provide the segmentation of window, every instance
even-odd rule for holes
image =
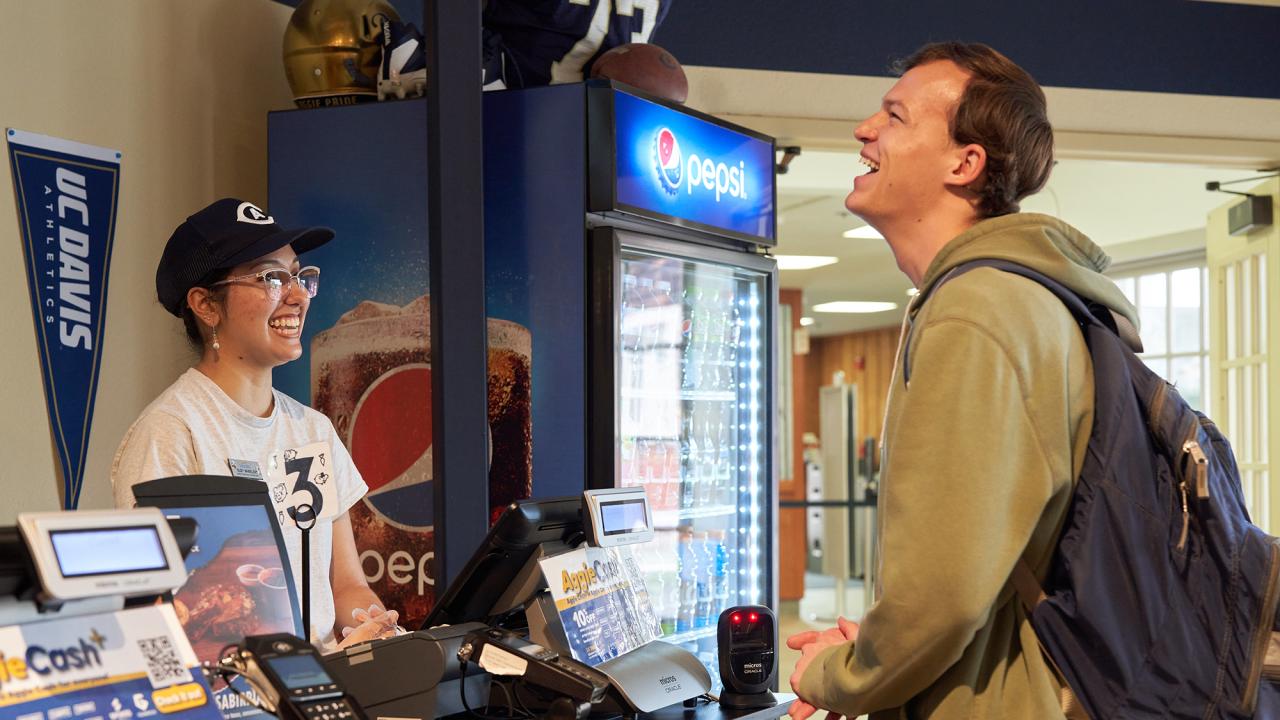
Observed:
[[[1207,269],[1201,260],[1197,263],[1140,272],[1119,273],[1113,277],[1119,288],[1138,310],[1140,335],[1145,350],[1140,356],[1151,369],[1175,385],[1182,396],[1192,407],[1209,414],[1210,384],[1208,350],[1209,342],[1207,302]]]

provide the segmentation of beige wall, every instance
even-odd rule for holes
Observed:
[[[0,76],[0,125],[116,149],[123,153],[118,225],[114,241],[101,371],[80,508],[110,507],[109,466],[116,447],[137,413],[192,361],[178,321],[160,308],[155,299],[154,269],[166,238],[182,219],[211,200],[229,195],[266,203],[266,112],[292,106],[280,59],[281,39],[291,8],[265,0],[4,0],[0,13],[0,64],[9,69]],[[44,400],[7,156],[0,172],[0,308],[0,437],[0,524],[9,524],[20,511],[58,509],[61,480]]]

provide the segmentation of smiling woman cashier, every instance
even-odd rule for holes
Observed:
[[[133,485],[147,480],[188,474],[237,475],[264,480],[270,487],[296,582],[301,588],[301,534],[289,513],[294,504],[286,482],[284,463],[301,455],[314,457],[303,499],[317,508],[319,520],[311,531],[311,635],[318,645],[333,647],[337,631],[343,645],[394,632],[397,613],[384,611],[362,574],[347,511],[368,489],[327,417],[272,388],[272,368],[301,357],[300,335],[308,307],[318,288],[319,268],[301,267],[297,255],[327,243],[334,235],[327,227],[286,230],[253,204],[234,199],[222,199],[186,219],[169,238],[156,272],[157,295],[164,308],[184,321],[188,337],[200,350],[200,359],[145,409],[127,433],[115,457],[111,474],[117,508],[134,506]]]

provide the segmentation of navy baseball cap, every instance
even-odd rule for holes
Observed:
[[[214,270],[226,269],[263,256],[290,244],[297,255],[323,245],[334,237],[334,231],[325,227],[286,229],[279,226],[272,217],[252,203],[232,198],[224,198],[195,213],[175,229],[167,243],[156,271],[156,286],[158,298],[163,307],[173,315],[181,317],[188,291]]]

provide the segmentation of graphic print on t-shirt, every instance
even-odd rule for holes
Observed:
[[[297,448],[273,451],[268,457],[267,478],[268,491],[282,526],[287,522],[308,524],[313,521],[333,518],[339,514],[340,502],[336,485],[332,477],[333,471],[331,449],[327,442],[316,442]]]

